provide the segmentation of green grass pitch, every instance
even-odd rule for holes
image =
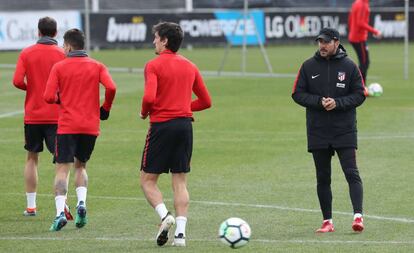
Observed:
[[[54,168],[49,154],[43,152],[40,159],[38,197],[38,217],[22,217],[25,206],[23,171],[25,158],[22,114],[4,115],[23,110],[24,93],[14,88],[11,83],[14,69],[0,67],[0,252],[232,252],[216,238],[219,226],[224,219],[234,216],[245,219],[252,227],[252,238],[248,245],[237,251],[244,252],[414,252],[414,131],[413,66],[410,80],[403,80],[403,44],[370,44],[371,64],[368,75],[368,83],[377,82],[384,87],[384,95],[378,98],[370,98],[358,109],[359,145],[357,160],[364,185],[364,202],[366,230],[361,234],[351,233],[352,211],[346,182],[335,155],[333,165],[334,220],[336,233],[317,235],[313,232],[321,223],[322,219],[316,194],[316,182],[313,162],[310,154],[306,152],[305,116],[304,109],[294,103],[290,97],[294,78],[212,77],[206,75],[205,80],[213,99],[213,107],[209,110],[195,114],[192,171],[189,175],[190,206],[187,233],[187,248],[172,248],[169,242],[163,249],[157,246],[154,239],[157,231],[158,217],[145,200],[139,186],[139,164],[149,121],[142,121],[138,116],[143,90],[143,75],[139,73],[111,73],[119,88],[109,120],[101,124],[101,133],[88,166],[89,182],[87,202],[89,221],[86,227],[79,230],[70,222],[61,232],[48,232],[49,227],[55,214],[53,191]],[[268,46],[267,51],[276,73],[296,74],[302,62],[315,53],[316,45]],[[92,56],[111,67],[143,68],[146,61],[154,57],[152,49],[92,52]],[[181,53],[192,60],[203,70],[217,71],[224,53],[224,48],[196,49],[190,51],[183,49]],[[258,48],[249,48],[247,70],[254,72],[267,72]],[[240,71],[240,48],[232,48],[224,71]],[[170,175],[162,175],[160,181],[168,209],[173,210]],[[0,52],[0,63],[15,64],[18,54],[14,52]],[[73,208],[76,200],[72,177],[68,202]],[[351,57],[356,59],[352,47],[345,44]],[[411,45],[411,59],[414,59],[414,45]]]

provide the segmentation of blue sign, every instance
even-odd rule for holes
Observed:
[[[4,36],[2,30],[2,21],[0,18],[0,40],[3,40],[4,38]]]
[[[244,40],[244,33],[246,36],[246,45],[259,45],[259,39],[264,45],[265,41],[264,20],[264,15],[263,11],[259,10],[248,11],[245,20],[243,11],[215,11],[214,14],[220,24],[222,30],[228,42],[229,42],[233,45],[242,45]]]

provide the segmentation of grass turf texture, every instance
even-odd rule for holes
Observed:
[[[351,230],[352,214],[347,185],[335,155],[333,159],[333,210],[342,213],[334,213],[335,234],[317,235],[312,232],[322,223],[317,199],[314,167],[311,155],[306,152],[305,118],[304,109],[295,104],[290,97],[294,78],[205,77],[206,82],[213,98],[213,106],[210,110],[195,114],[192,171],[189,175],[189,187],[191,199],[187,232],[187,248],[172,248],[169,243],[162,250],[154,243],[159,218],[146,202],[138,185],[139,165],[148,123],[139,119],[138,115],[143,89],[143,75],[134,73],[112,73],[119,89],[109,121],[101,123],[102,132],[88,166],[89,182],[87,203],[89,223],[79,231],[71,221],[60,233],[47,231],[55,215],[53,192],[54,168],[49,154],[42,152],[39,165],[38,212],[37,217],[23,217],[25,202],[23,172],[25,158],[22,114],[0,118],[0,179],[0,252],[54,252],[58,251],[125,252],[131,251],[148,252],[221,252],[232,251],[217,239],[219,223],[231,216],[244,218],[252,228],[252,241],[239,252],[320,252],[324,251],[347,252],[412,252],[414,248],[414,206],[413,187],[414,107],[412,82],[403,79],[402,44],[370,44],[371,62],[367,83],[378,82],[384,87],[383,97],[369,99],[358,109],[359,143],[357,159],[364,185],[365,232],[356,235]],[[267,49],[276,73],[296,73],[301,63],[313,54],[317,47],[309,45],[271,47]],[[91,53],[93,57],[112,67],[126,67],[143,68],[145,61],[153,57],[153,50],[111,50]],[[11,86],[13,69],[0,69],[0,115],[23,109],[24,93]],[[203,70],[217,70],[225,49],[187,49],[182,52]],[[248,71],[267,71],[258,49],[248,48]],[[160,188],[165,194],[167,207],[173,211],[170,176],[164,174],[160,179]],[[240,71],[240,49],[234,48],[230,53],[225,70]],[[1,52],[0,63],[14,64],[18,54],[14,52]],[[76,196],[71,177],[69,203],[75,212]],[[352,58],[356,59],[351,46],[345,45]],[[411,44],[411,60],[414,55],[414,48]],[[385,218],[403,218],[398,221]]]

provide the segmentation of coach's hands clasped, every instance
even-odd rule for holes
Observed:
[[[328,98],[323,97],[322,100],[322,105],[325,109],[325,110],[329,111],[335,109],[336,107],[336,101],[332,98],[328,97]]]

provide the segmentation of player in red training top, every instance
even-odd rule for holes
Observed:
[[[38,33],[39,39],[36,44],[28,47],[23,50],[19,56],[13,80],[13,84],[18,88],[26,92],[24,121],[25,143],[24,147],[27,151],[27,158],[24,172],[27,204],[24,216],[36,216],[36,195],[38,179],[38,175],[37,171],[38,167],[39,153],[43,151],[43,143],[44,141],[49,152],[53,153],[55,148],[55,142],[58,114],[58,106],[48,104],[43,100],[43,95],[48,77],[51,69],[54,64],[64,59],[65,55],[63,49],[57,46],[57,42],[54,38],[57,33],[57,23],[53,18],[45,17],[38,20]]]
[[[359,68],[361,72],[363,79],[364,83],[365,83],[367,72],[370,62],[367,43],[368,33],[369,32],[373,33],[375,38],[381,38],[381,32],[369,25],[370,10],[369,5],[369,0],[356,0],[352,5],[348,18],[348,28],[349,32],[348,39],[354,48],[357,54],[359,62]]]
[[[185,246],[185,231],[189,200],[186,175],[190,170],[190,163],[192,152],[193,137],[192,132],[193,111],[200,111],[208,108],[212,105],[210,96],[197,67],[187,59],[177,53],[183,39],[183,32],[179,24],[163,22],[153,26],[155,53],[159,56],[147,63],[145,69],[145,88],[142,101],[141,118],[145,119],[150,116],[150,124],[142,157],[140,179],[142,189],[149,203],[156,210],[162,221],[156,239],[159,246],[164,245],[168,240],[168,232],[172,225],[177,224],[173,245],[178,246]],[[172,172],[172,185],[174,196],[174,203],[176,218],[168,211],[163,201],[162,194],[156,184],[160,174]],[[198,99],[192,100],[192,92],[196,95]]]
[[[54,65],[49,77],[44,95],[44,99],[49,103],[60,103],[55,154],[56,166],[55,191],[56,217],[50,228],[51,231],[59,231],[67,222],[64,213],[65,194],[67,193],[68,183],[67,177],[71,166],[74,162],[76,194],[78,199],[75,222],[76,227],[81,228],[87,223],[86,210],[86,201],[88,177],[86,171],[86,164],[92,153],[99,130],[100,120],[108,119],[113,100],[115,96],[116,87],[106,67],[101,63],[88,57],[84,49],[85,35],[78,29],[71,29],[64,34],[64,49],[67,55],[66,59]],[[105,88],[105,101],[100,108],[100,99],[99,86],[100,82]]]

